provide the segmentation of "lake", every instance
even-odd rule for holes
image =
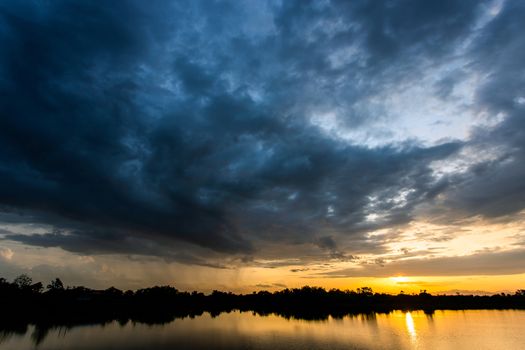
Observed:
[[[316,321],[289,319],[274,315],[260,316],[247,312],[222,313],[214,318],[208,313],[192,318],[176,319],[170,323],[154,325],[128,322],[123,324],[116,321],[102,325],[89,325],[70,327],[61,327],[44,330],[31,325],[27,329],[14,332],[0,331],[0,350],[49,349],[182,349],[388,349],[525,349],[525,310],[467,310],[463,311],[436,311],[431,314],[420,311],[405,312],[395,311],[388,314],[361,314]]]

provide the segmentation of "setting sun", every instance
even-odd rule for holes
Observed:
[[[409,277],[403,276],[394,276],[389,278],[391,279],[391,280],[397,283],[404,283],[409,281]]]

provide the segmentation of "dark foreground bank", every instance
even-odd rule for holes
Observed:
[[[103,323],[115,320],[124,322],[165,323],[181,317],[192,317],[208,312],[214,315],[235,310],[250,311],[263,315],[274,313],[283,317],[307,319],[325,319],[329,316],[340,317],[350,314],[376,312],[389,312],[393,310],[422,310],[431,313],[435,310],[484,309],[525,309],[525,290],[519,290],[513,294],[498,294],[490,296],[460,295],[432,295],[423,291],[418,294],[403,294],[393,295],[373,292],[369,287],[359,288],[355,291],[327,290],[316,287],[305,287],[298,289],[286,289],[276,292],[261,291],[250,294],[237,294],[215,291],[208,295],[198,292],[182,292],[170,286],[160,286],[132,291],[124,291],[114,288],[103,290],[94,290],[83,287],[65,287],[58,278],[45,287],[41,282],[33,283],[29,276],[18,276],[12,283],[0,277],[0,329],[24,327],[28,324],[47,325],[70,325],[90,323]]]

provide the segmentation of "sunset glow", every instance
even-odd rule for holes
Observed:
[[[404,276],[394,276],[396,277],[391,277],[392,280],[397,283],[404,283],[409,281],[409,278]]]
[[[171,285],[181,290],[249,292],[263,290],[274,291],[307,285],[350,290],[366,287],[385,293],[482,294],[513,293],[525,284],[525,2],[505,0],[432,2],[422,1],[164,1],[40,1],[2,1],[0,11],[0,277],[10,281],[23,273],[44,284],[59,276],[70,287],[138,289],[154,285]],[[418,323],[406,315],[406,328],[415,336]]]

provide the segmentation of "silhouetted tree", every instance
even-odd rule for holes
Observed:
[[[28,288],[31,292],[36,293],[40,293],[43,289],[43,285],[40,281],[29,286]]]
[[[0,301],[2,305],[0,316],[0,333],[2,324],[39,325],[45,329],[51,325],[87,323],[104,323],[116,320],[124,325],[129,320],[151,324],[169,322],[178,317],[193,317],[207,311],[214,315],[234,310],[251,311],[260,315],[277,314],[288,318],[292,317],[313,320],[323,320],[331,316],[337,318],[353,313],[389,312],[395,309],[408,310],[423,310],[430,315],[437,309],[525,309],[525,289],[519,289],[513,295],[500,293],[490,296],[458,295],[432,295],[423,290],[418,294],[406,294],[402,292],[397,295],[374,293],[370,287],[360,287],[357,291],[332,289],[328,291],[322,288],[306,286],[301,288],[285,289],[276,292],[260,291],[248,294],[234,294],[230,292],[214,291],[210,294],[181,292],[170,286],[160,286],[125,292],[113,287],[103,290],[95,290],[80,286],[64,288],[62,281],[58,277],[49,283],[47,292],[42,293],[43,285],[39,282],[32,284],[32,279],[26,275],[20,275],[11,283],[0,277]]]
[[[32,278],[25,274],[21,274],[14,279],[13,282],[17,287],[21,289],[25,289],[29,287],[30,286],[32,282]]]
[[[363,295],[367,296],[371,296],[373,295],[373,291],[372,288],[368,287],[364,286],[366,287],[357,288],[357,293]]]
[[[64,290],[64,286],[62,282],[59,278],[55,278],[57,279],[51,281],[47,286],[47,289],[51,291],[55,291]]]
[[[112,286],[104,291],[104,294],[108,296],[119,296],[123,295],[123,292],[120,290]]]

